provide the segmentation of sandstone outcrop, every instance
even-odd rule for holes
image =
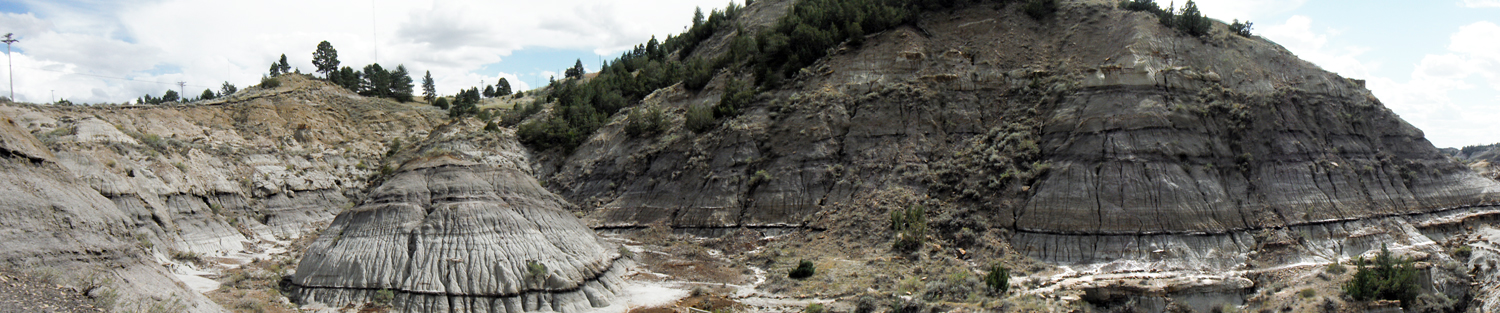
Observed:
[[[592,231],[566,209],[570,204],[540,186],[531,174],[512,135],[498,143],[480,144],[473,142],[435,139],[396,171],[375,187],[359,206],[341,213],[308,249],[291,280],[295,286],[292,297],[300,303],[320,303],[332,306],[371,301],[382,290],[393,295],[390,305],[403,312],[508,312],[541,311],[580,312],[589,308],[607,306],[620,286],[625,264],[617,250],[599,241]],[[436,130],[433,138],[462,132]]]

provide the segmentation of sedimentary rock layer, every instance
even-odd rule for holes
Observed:
[[[621,284],[618,252],[599,241],[592,231],[565,209],[565,201],[540,187],[528,173],[516,167],[499,167],[464,161],[446,154],[409,161],[399,172],[374,189],[361,205],[338,215],[333,222],[307,250],[292,280],[298,287],[293,296],[301,302],[333,305],[367,301],[383,289],[395,295],[393,305],[403,311],[426,312],[446,311],[507,312],[546,310],[574,312],[591,307],[606,306]]]

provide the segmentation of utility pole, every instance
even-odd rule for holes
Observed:
[[[184,81],[180,81],[176,83],[179,85],[179,101],[181,102],[185,102],[187,95],[185,92],[185,83]]]
[[[14,102],[16,100],[14,96],[13,65],[10,54],[11,50],[10,47],[12,43],[18,42],[18,40],[13,38],[13,33],[8,33],[3,37],[6,38],[2,41],[7,45],[7,52],[8,70],[10,79],[10,101]]]

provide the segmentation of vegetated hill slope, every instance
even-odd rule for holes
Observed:
[[[702,92],[692,92],[679,85],[659,90],[641,105],[667,108],[673,129],[639,139],[625,134],[626,119],[622,113],[570,154],[540,166],[548,187],[590,211],[588,218],[600,227],[639,227],[657,223],[689,228],[829,226],[826,215],[860,209],[861,198],[889,189],[911,190],[917,199],[933,198],[936,212],[955,212],[966,217],[937,228],[1005,229],[1016,250],[1046,261],[1079,262],[1141,257],[1185,239],[1194,243],[1169,249],[1168,254],[1212,260],[1214,266],[1234,267],[1255,244],[1247,231],[1435,211],[1487,203],[1500,185],[1448,159],[1423,138],[1423,134],[1388,110],[1360,82],[1324,71],[1263,38],[1232,35],[1220,23],[1205,37],[1191,37],[1163,26],[1150,14],[1116,9],[1111,2],[1066,2],[1054,17],[1037,20],[1004,5],[976,5],[925,13],[914,23],[868,36],[862,45],[845,45],[802,71],[780,88],[760,91],[742,112],[699,135],[680,126],[688,107],[718,103],[727,80],[749,76],[721,75]]]
[[[295,75],[282,75],[279,89],[248,88],[225,99],[192,104],[153,106],[73,106],[9,105],[0,107],[0,115],[5,115],[7,184],[6,210],[4,257],[5,267],[59,270],[59,283],[98,285],[119,294],[118,308],[133,310],[181,305],[194,312],[220,309],[180,282],[177,277],[196,279],[193,288],[215,288],[210,280],[187,275],[198,269],[213,271],[222,261],[233,265],[252,246],[283,242],[322,227],[361,194],[368,177],[378,172],[392,141],[422,135],[447,114],[432,107],[357,96],[336,86]],[[82,285],[78,291],[100,293]]]

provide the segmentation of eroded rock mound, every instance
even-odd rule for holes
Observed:
[[[494,166],[467,160],[462,153],[439,153],[407,162],[398,172],[372,191],[362,205],[339,214],[334,221],[309,248],[291,281],[297,286],[292,297],[303,303],[320,303],[332,306],[381,300],[388,291],[392,307],[401,311],[424,312],[507,312],[540,311],[576,312],[592,307],[607,306],[621,282],[620,254],[599,241],[593,232],[565,209],[567,202],[542,188],[528,172],[516,166]]]

